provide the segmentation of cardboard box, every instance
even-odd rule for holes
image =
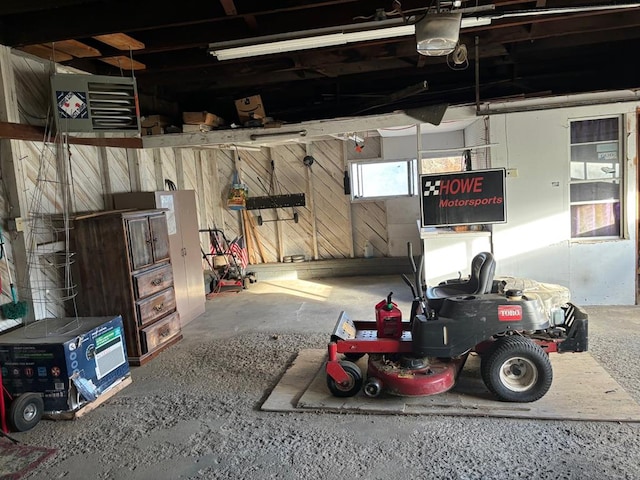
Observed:
[[[141,117],[141,127],[145,128],[162,127],[168,126],[171,122],[169,118],[165,116],[161,115],[150,115]]]
[[[263,120],[266,116],[261,97],[260,95],[255,95],[235,100],[235,105],[240,122],[244,123],[251,120]]]
[[[76,318],[60,318],[41,320],[28,326],[0,335],[0,361],[3,385],[12,396],[30,392],[42,394],[45,414],[74,411],[95,400],[130,374],[122,317],[80,317],[76,328]]]
[[[200,125],[200,124],[212,127],[216,127],[221,125],[225,122],[221,118],[214,114],[204,111],[200,112],[183,112],[182,116],[184,124],[193,125]]]
[[[169,126],[171,122],[169,118],[165,116],[161,115],[150,115],[141,117],[141,135],[159,135],[165,133],[165,127]]]
[[[157,135],[164,134],[164,127],[156,125],[157,126],[149,127],[141,127],[141,135]]]

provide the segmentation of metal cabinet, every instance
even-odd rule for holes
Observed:
[[[179,313],[176,308],[173,267],[170,260],[170,245],[165,211],[154,209],[134,212],[113,211],[99,212],[74,218],[72,233],[72,248],[76,256],[74,267],[74,280],[77,284],[77,304],[78,314],[83,316],[122,315],[129,363],[133,365],[141,365],[182,338]]]

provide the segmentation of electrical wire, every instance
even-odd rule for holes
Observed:
[[[447,65],[451,70],[458,71],[465,70],[469,67],[468,54],[466,45],[462,44],[457,44],[454,51],[447,55],[446,60]]]

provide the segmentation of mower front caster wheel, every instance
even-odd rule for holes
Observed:
[[[486,356],[482,358],[481,370],[483,379],[488,389],[502,401],[523,403],[536,401],[544,396],[550,388],[553,376],[551,363],[546,352],[538,345],[526,338],[518,336],[501,337]]]
[[[332,394],[337,397],[350,397],[356,395],[361,390],[363,382],[362,374],[360,368],[354,363],[347,361],[341,361],[340,364],[349,378],[347,382],[343,383],[339,383],[329,375],[327,375],[327,385]]]
[[[21,432],[29,430],[35,426],[39,422],[42,417],[44,409],[43,399],[39,394],[33,393],[24,393],[15,399],[10,405],[7,418],[9,425],[13,431]]]

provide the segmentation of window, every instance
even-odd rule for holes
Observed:
[[[352,199],[372,199],[382,197],[405,196],[415,195],[417,187],[417,163],[415,159],[408,159],[404,160],[378,161],[374,160],[351,162],[350,167],[352,194]]]
[[[449,156],[451,157],[422,158],[420,163],[421,170],[421,174],[430,174],[454,172],[460,172],[464,170],[464,159],[460,156]]]
[[[416,195],[419,188],[418,173],[418,165],[422,174],[464,171],[464,156],[457,156],[430,158],[422,158],[418,164],[417,159],[391,160],[373,160],[355,161],[350,164],[350,168],[352,199],[372,199],[397,196],[409,196]]]
[[[620,117],[597,119],[570,122],[571,177],[570,186],[571,238],[584,238],[621,237],[621,206],[622,150]]]

